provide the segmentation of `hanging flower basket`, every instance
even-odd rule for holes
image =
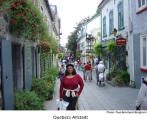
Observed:
[[[50,44],[47,40],[43,40],[45,41],[40,41],[40,44],[39,42],[38,46],[42,51],[47,53],[50,52],[51,45]]]
[[[9,27],[10,33],[15,34],[13,35],[21,36],[30,40],[35,40],[40,39],[40,37],[44,35],[45,31],[47,31],[46,23],[43,20],[43,18],[39,10],[34,5],[31,0],[3,0],[0,4],[7,13],[9,17]]]

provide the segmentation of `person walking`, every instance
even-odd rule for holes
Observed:
[[[105,67],[103,61],[100,61],[98,65],[98,79],[97,84],[98,84],[102,85],[100,84],[104,83],[104,77]]]
[[[63,64],[62,64],[59,70],[59,77],[61,81],[65,72],[65,69]]]
[[[85,80],[85,66],[86,64],[85,63],[81,65],[81,70],[83,73],[83,80]]]
[[[92,80],[92,65],[90,61],[89,60],[89,64],[91,67],[90,76],[90,80]]]
[[[64,100],[65,101],[69,103],[68,107],[67,105],[67,110],[75,110],[76,105],[78,98],[80,95],[83,89],[84,85],[84,83],[82,79],[79,74],[76,73],[76,70],[75,70],[73,65],[72,64],[68,64],[66,67],[65,76],[63,76],[62,81],[60,83],[60,101]]]
[[[78,63],[75,59],[74,66],[75,64],[75,69],[77,69],[78,65]]]
[[[98,63],[99,65],[98,61],[95,66],[96,74],[97,84],[99,82],[99,78],[98,67]]]
[[[86,66],[85,64],[85,81],[89,79],[90,81],[91,77],[91,67],[88,61]]]
[[[81,67],[82,63],[83,62],[79,61],[79,70],[81,70]]]
[[[143,81],[140,89],[138,95],[136,102],[136,110],[147,110],[147,77],[145,77]]]

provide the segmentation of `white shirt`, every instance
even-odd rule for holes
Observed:
[[[138,97],[136,101],[136,106],[137,106],[141,105],[141,109],[146,110],[147,110],[147,84],[146,86],[143,82],[140,89],[140,90],[138,94]]]
[[[104,64],[98,64],[98,71],[100,72],[104,72],[105,67]]]
[[[75,65],[77,65],[77,63],[79,62],[75,61]]]

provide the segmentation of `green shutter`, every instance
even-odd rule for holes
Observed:
[[[103,37],[107,36],[106,35],[106,17],[104,17],[103,20]]]
[[[112,34],[113,32],[114,25],[113,22],[113,11],[111,10],[109,14],[109,34]]]
[[[122,1],[120,2],[119,3],[117,7],[118,7],[118,30],[120,30],[124,28],[124,17],[123,6],[123,2]]]

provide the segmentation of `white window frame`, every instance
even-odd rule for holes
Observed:
[[[145,34],[140,35],[140,64],[141,66],[140,67],[144,69],[147,69],[147,47],[146,49],[146,66],[143,65],[143,38],[145,38],[146,36],[146,46],[147,46],[147,33]]]
[[[136,12],[137,12],[147,7],[147,0],[145,0],[145,5],[144,5],[140,7],[139,8],[138,0],[136,0]],[[142,0],[141,3],[142,5]]]

